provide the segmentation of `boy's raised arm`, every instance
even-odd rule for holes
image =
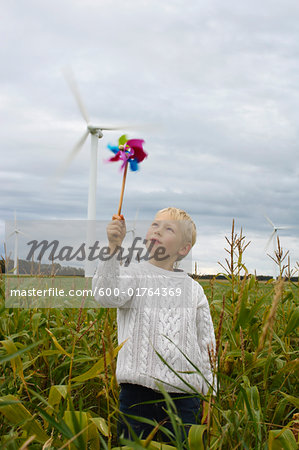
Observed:
[[[111,257],[104,261],[100,261],[92,281],[92,288],[96,302],[101,306],[106,307],[120,307],[125,305],[128,306],[132,298],[136,280],[131,274],[130,268],[125,268],[120,266],[120,262],[117,257],[118,252],[117,248],[121,246],[123,240],[126,234],[126,224],[123,216],[114,215],[111,222],[107,225],[107,235],[109,244],[109,248]]]

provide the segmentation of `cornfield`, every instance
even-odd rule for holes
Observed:
[[[5,308],[5,274],[0,281],[0,329],[1,337],[0,360],[0,449],[138,449],[182,449],[179,430],[181,423],[164,392],[168,412],[175,425],[175,433],[166,444],[161,441],[159,429],[164,425],[153,423],[153,431],[148,438],[117,441],[116,430],[119,388],[115,376],[116,358],[120,347],[117,342],[116,309],[37,309],[21,309]],[[279,269],[279,278],[266,283],[257,281],[254,275],[248,273],[243,258],[248,244],[241,232],[236,234],[233,222],[231,235],[226,238],[228,258],[220,265],[226,280],[212,279],[201,283],[209,300],[216,336],[216,354],[210,356],[218,382],[218,392],[213,402],[209,392],[205,398],[199,393],[206,406],[201,425],[192,425],[186,445],[187,450],[214,449],[296,449],[299,441],[298,359],[299,283],[291,280],[292,271],[280,244],[274,257]]]

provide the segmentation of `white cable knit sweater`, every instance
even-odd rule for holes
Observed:
[[[189,384],[205,395],[209,386],[184,355],[186,355],[212,386],[216,392],[216,381],[213,377],[209,360],[208,347],[215,349],[215,339],[214,330],[207,299],[201,286],[183,271],[170,271],[157,267],[147,261],[132,263],[127,267],[120,265],[116,255],[106,261],[100,261],[92,281],[92,287],[95,299],[100,306],[117,308],[118,340],[119,344],[128,339],[118,354],[117,360],[116,377],[119,384],[123,382],[138,384],[159,391],[155,379],[161,381],[166,391],[171,392],[193,392],[191,388],[186,384],[160,359],[155,350],[162,356],[169,366],[177,372]],[[196,373],[179,373],[188,371]]]

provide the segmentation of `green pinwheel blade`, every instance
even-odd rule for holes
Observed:
[[[126,136],[125,134],[121,136],[118,141],[119,145],[125,145],[128,140],[127,135]]]

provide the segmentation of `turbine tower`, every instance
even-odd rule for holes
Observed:
[[[16,215],[16,211],[14,211],[14,228],[13,232],[7,237],[15,236],[14,247],[14,260],[13,273],[14,275],[18,275],[19,270],[18,269],[18,242],[19,236],[20,234],[24,235],[24,233],[20,231],[17,227]]]

